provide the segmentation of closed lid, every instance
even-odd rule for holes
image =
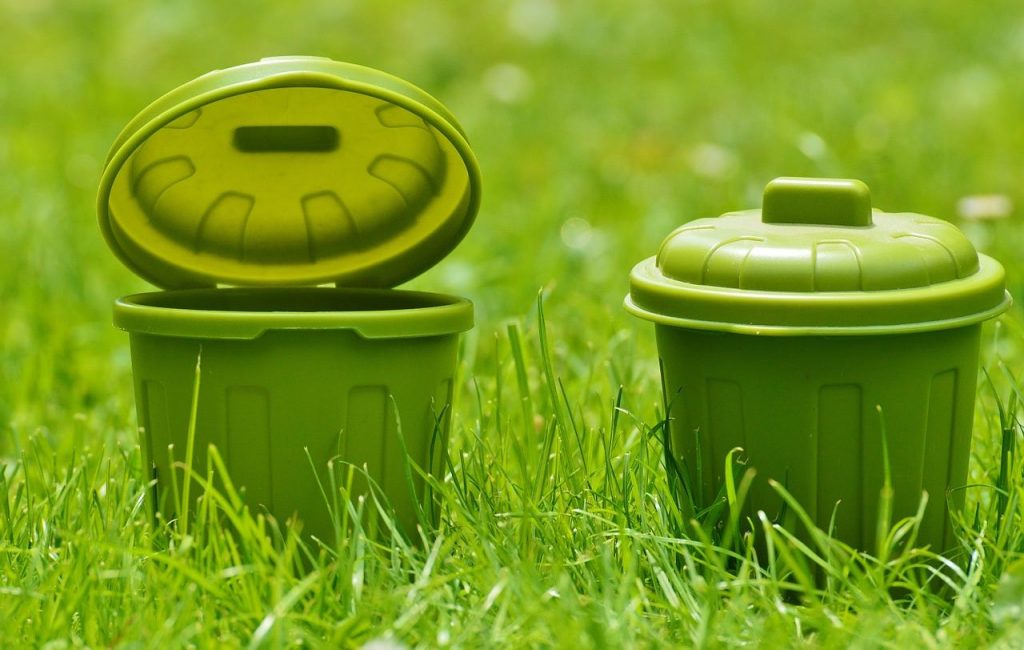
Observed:
[[[657,254],[633,268],[626,308],[638,315],[658,322],[696,328],[771,334],[829,333],[834,334],[909,331],[942,328],[979,321],[1004,311],[1010,305],[1002,267],[994,260],[978,253],[962,232],[947,221],[911,213],[887,213],[872,209],[869,188],[858,180],[778,178],[767,185],[762,208],[692,221],[675,230],[662,244]]]
[[[136,116],[114,142],[101,181],[98,204],[100,228],[113,251],[133,272],[163,288],[227,285],[313,285],[331,283],[347,286],[391,287],[417,276],[448,254],[468,232],[480,202],[480,169],[460,127],[445,107],[414,85],[376,70],[317,57],[277,57],[206,74],[166,94]]]

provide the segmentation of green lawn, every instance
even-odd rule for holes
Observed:
[[[626,646],[1019,647],[1024,641],[1024,470],[1014,404],[1024,366],[1024,330],[1019,307],[986,329],[980,395],[960,552],[946,561],[890,543],[873,558],[829,545],[803,549],[769,528],[776,555],[757,563],[747,544],[707,519],[689,522],[673,502],[662,463],[660,386],[652,328],[621,309],[629,269],[683,221],[758,205],[765,181],[780,175],[845,176],[866,180],[881,209],[917,211],[951,219],[1007,267],[1010,290],[1024,301],[1024,230],[1019,223],[1024,202],[1024,13],[1018,1],[796,2],[461,0],[450,2],[149,2],[69,0],[0,0],[0,641],[1,647],[358,646],[375,639],[393,647],[621,647]],[[113,259],[96,227],[94,197],[104,158],[119,129],[152,98],[208,70],[288,52],[318,54],[388,70],[427,89],[457,114],[481,162],[485,199],[474,229],[453,255],[409,286],[467,295],[477,304],[477,328],[465,337],[441,530],[421,543],[356,535],[329,553],[313,551],[311,572],[296,569],[307,549],[225,502],[230,518],[203,509],[187,532],[152,526],[145,513],[127,337],[110,325],[113,298],[149,288]],[[995,194],[1012,205],[998,220],[965,220],[960,199]]]

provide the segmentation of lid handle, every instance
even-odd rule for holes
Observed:
[[[853,179],[831,179],[783,177],[774,179],[766,186],[763,197],[762,223],[824,225],[860,227],[872,226],[870,189],[863,182]]]

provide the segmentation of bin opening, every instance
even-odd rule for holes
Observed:
[[[395,311],[446,306],[460,300],[441,294],[409,291],[304,287],[300,288],[245,288],[185,290],[140,294],[132,297],[131,302],[139,306],[196,311],[265,312],[332,312]]]

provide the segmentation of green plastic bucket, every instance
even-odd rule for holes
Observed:
[[[250,506],[283,522],[297,514],[305,532],[330,542],[336,530],[331,513],[345,506],[341,493],[354,497],[374,492],[388,499],[404,532],[438,517],[422,474],[442,475],[460,333],[473,327],[473,306],[464,298],[389,288],[416,276],[446,256],[464,236],[478,211],[480,182],[476,161],[453,117],[435,100],[410,84],[373,70],[314,57],[282,57],[210,73],[169,93],[141,112],[116,140],[102,178],[99,200],[100,227],[112,249],[134,272],[166,290],[123,297],[114,304],[114,323],[130,335],[140,435],[145,459],[156,480],[152,504],[170,518],[175,516],[189,447],[194,475],[205,479],[208,446],[215,445],[232,481]],[[190,420],[194,417],[194,437],[189,445]]]
[[[917,543],[946,551],[953,544],[950,513],[962,507],[969,460],[981,323],[1009,308],[1003,269],[994,259],[978,254],[962,233],[948,222],[916,214],[890,214],[871,209],[868,188],[858,181],[782,178],[766,188],[763,209],[692,221],[676,230],[663,243],[657,256],[640,262],[632,271],[627,310],[655,323],[669,431],[667,457],[670,472],[681,477],[694,503],[706,506],[721,498],[729,458],[742,462],[734,474],[737,483],[747,467],[756,471],[747,502],[747,515],[763,510],[770,520],[783,513],[784,524],[800,529],[767,479],[778,481],[798,500],[818,526],[827,529],[834,520],[835,537],[859,549],[873,549],[887,453],[894,495],[893,518],[915,515],[924,491],[929,497]]]

